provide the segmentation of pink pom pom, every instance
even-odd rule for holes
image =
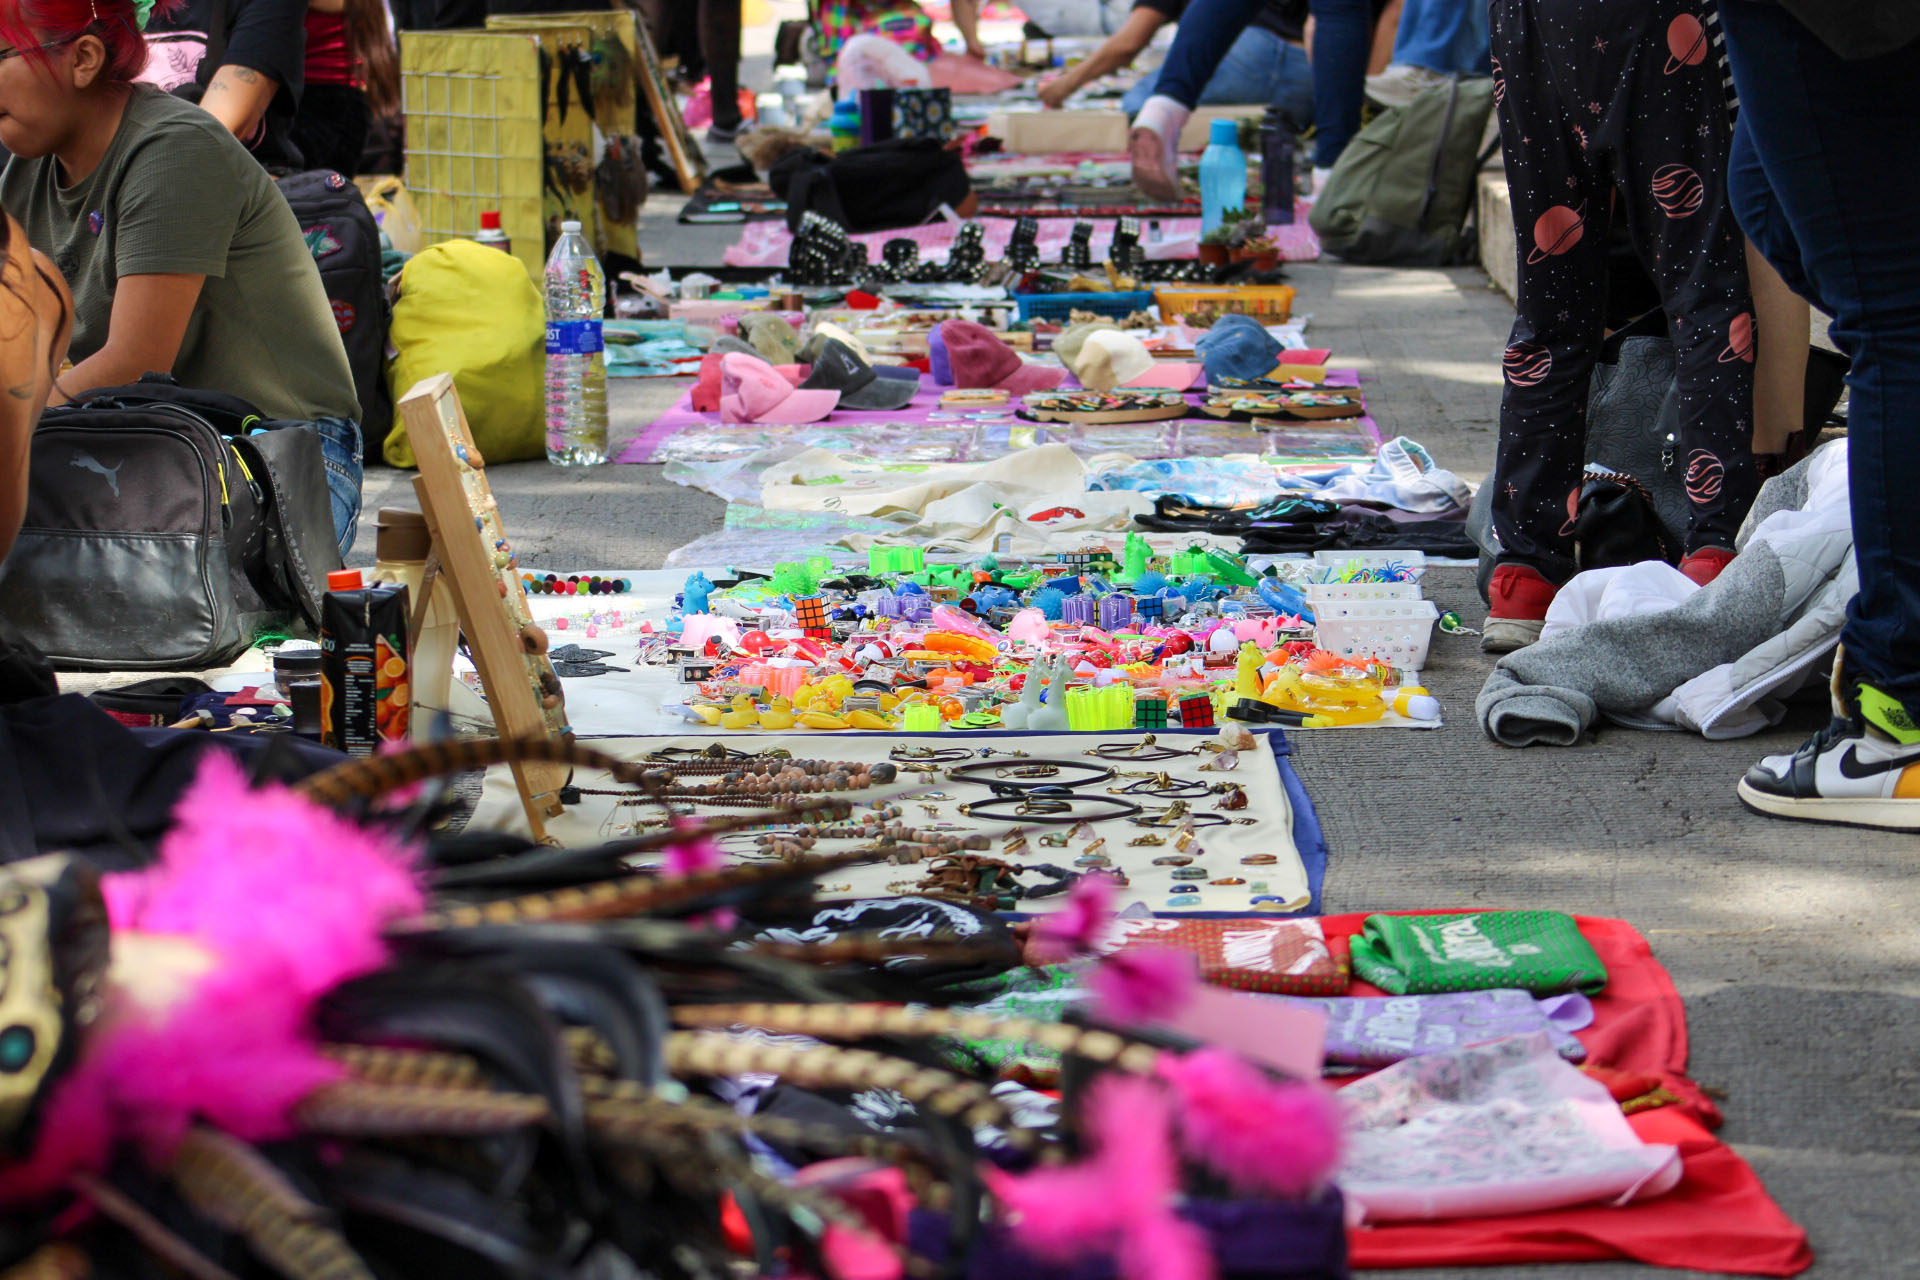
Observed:
[[[1130,1230],[1117,1254],[1120,1274],[1128,1280],[1213,1280],[1215,1270],[1208,1237],[1200,1227],[1177,1216],[1170,1210],[1140,1219]]]
[[[568,630],[569,622],[567,618],[563,617],[555,620],[553,624],[556,630]]]
[[[1078,881],[1060,910],[1037,921],[1033,927],[1029,949],[1034,962],[1042,964],[1057,964],[1098,951],[1112,925],[1114,900],[1117,893],[1117,883],[1112,876],[1090,873]]]
[[[1339,1110],[1330,1095],[1317,1083],[1276,1081],[1227,1051],[1208,1047],[1182,1057],[1162,1056],[1158,1072],[1181,1096],[1177,1113],[1183,1149],[1245,1191],[1286,1196],[1302,1196],[1330,1178],[1340,1159],[1342,1132]]]
[[[1127,1026],[1164,1019],[1184,1007],[1198,982],[1197,959],[1192,953],[1174,948],[1146,947],[1119,952],[1106,958],[1090,978],[1096,1016],[1115,1025]]]

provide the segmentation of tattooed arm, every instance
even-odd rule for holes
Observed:
[[[0,560],[10,550],[26,512],[29,441],[53,385],[53,373],[65,355],[71,332],[73,304],[63,278],[44,255],[28,250],[24,231],[10,218],[5,218],[5,259],[0,264],[0,384],[7,394],[0,396]]]
[[[201,105],[216,117],[241,141],[250,142],[258,131],[268,108],[278,91],[278,82],[272,77],[250,68],[227,63],[218,69],[203,96]]]

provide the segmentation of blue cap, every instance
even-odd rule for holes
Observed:
[[[1214,119],[1210,124],[1209,139],[1210,144],[1223,144],[1237,147],[1239,134],[1237,121],[1229,118]]]
[[[1209,383],[1223,379],[1254,380],[1265,378],[1275,369],[1282,346],[1258,322],[1244,315],[1235,313],[1221,316],[1210,329],[1195,342],[1195,352],[1201,357]]]

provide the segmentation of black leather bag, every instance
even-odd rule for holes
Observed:
[[[166,377],[151,378],[133,386],[97,390],[45,414],[31,444],[27,513],[14,549],[0,568],[0,613],[59,670],[194,670],[224,665],[239,656],[263,628],[317,628],[325,575],[342,566],[334,536],[319,437],[307,424],[273,422],[236,397],[179,388]]]

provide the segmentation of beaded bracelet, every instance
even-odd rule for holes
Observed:
[[[630,579],[603,578],[590,575],[573,575],[563,578],[553,574],[537,575],[522,573],[523,588],[531,594],[573,595],[577,594],[600,595],[625,594],[631,590],[632,584]]]

